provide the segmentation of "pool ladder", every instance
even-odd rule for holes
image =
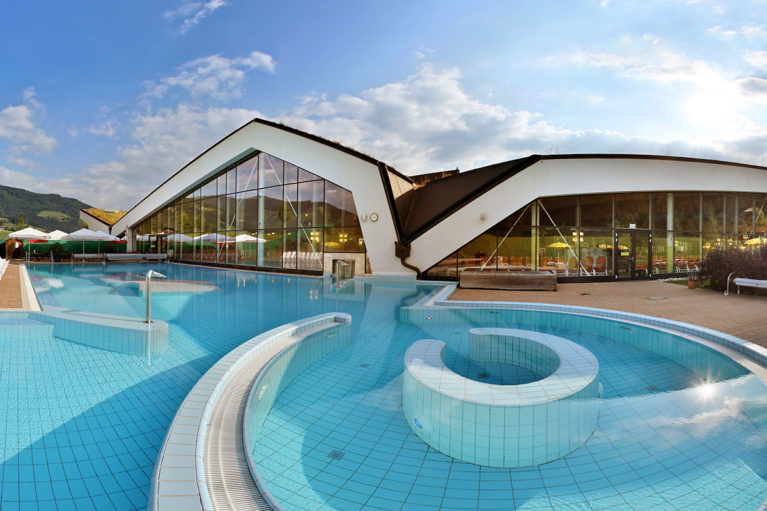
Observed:
[[[164,279],[168,277],[154,270],[149,270],[146,275],[145,280],[146,309],[146,316],[145,321],[147,324],[151,323],[151,284],[152,278],[159,278]]]

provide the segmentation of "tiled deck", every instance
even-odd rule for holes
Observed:
[[[767,296],[739,295],[733,290],[726,298],[721,292],[704,289],[689,289],[685,286],[656,281],[628,281],[603,283],[573,283],[559,284],[557,292],[533,291],[510,291],[458,289],[449,297],[453,300],[533,302],[601,308],[647,315],[690,323],[720,331],[767,347]]]
[[[19,265],[15,263],[11,262],[8,266],[4,274],[0,280],[0,309],[22,309],[22,299],[20,277]]]

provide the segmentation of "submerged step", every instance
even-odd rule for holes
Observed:
[[[53,338],[54,325],[45,322],[30,318],[26,315],[13,314],[8,316],[0,315],[0,341],[30,341],[49,340]]]

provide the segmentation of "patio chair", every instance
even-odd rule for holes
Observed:
[[[595,275],[607,275],[606,265],[607,261],[606,256],[598,256],[595,263],[594,272]]]

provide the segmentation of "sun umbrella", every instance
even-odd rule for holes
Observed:
[[[194,240],[213,243],[226,243],[234,241],[234,238],[218,233],[208,233],[210,234],[205,234],[194,238]]]
[[[750,246],[762,244],[761,238],[753,238],[751,239],[747,240],[746,239],[745,244]]]
[[[570,245],[568,245],[566,243],[559,241],[555,242],[554,242],[548,245],[549,248],[566,248]]]
[[[65,236],[68,234],[60,230],[56,230],[48,234],[50,240],[54,240],[55,241],[60,240]]]
[[[193,238],[184,234],[179,233],[175,233],[167,236],[167,241],[172,242],[190,242],[194,240]]]
[[[81,229],[62,237],[62,240],[75,241],[83,241],[83,254],[84,252],[84,245],[85,241],[98,241],[96,242],[109,241],[110,239],[108,233],[98,231],[94,231],[87,229]]]
[[[251,235],[247,234],[240,234],[235,237],[235,241],[239,243],[246,242],[255,242],[262,243],[266,241],[265,239],[259,237],[255,237]]]
[[[80,229],[61,238],[65,240],[80,241],[109,241],[109,237],[110,235],[104,232],[97,231],[93,231],[88,229]]]
[[[11,238],[19,240],[34,239],[48,239],[49,235],[38,230],[30,227],[13,232],[7,236]]]

